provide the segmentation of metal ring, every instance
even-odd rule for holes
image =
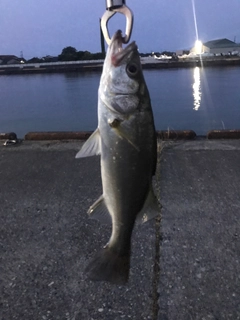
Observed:
[[[111,39],[109,36],[109,32],[107,27],[108,21],[110,18],[118,12],[126,16],[126,26],[125,35],[123,38],[123,43],[125,44],[129,42],[131,36],[133,25],[133,14],[131,10],[127,6],[123,5],[122,7],[111,10],[107,10],[103,15],[101,21],[101,27],[105,40],[109,46]]]

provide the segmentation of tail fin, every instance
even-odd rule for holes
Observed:
[[[114,284],[126,284],[128,280],[129,275],[130,263],[130,251],[128,255],[119,255],[108,247],[106,247],[97,254],[96,256],[89,264],[86,268],[85,271],[89,279],[95,281],[105,281],[110,282]]]

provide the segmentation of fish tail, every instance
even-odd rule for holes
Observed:
[[[130,263],[130,252],[126,255],[121,255],[115,252],[108,247],[106,247],[100,251],[88,265],[85,270],[88,278],[93,281],[106,281],[115,284],[126,284],[128,280],[129,275]]]

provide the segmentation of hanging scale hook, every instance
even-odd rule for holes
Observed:
[[[118,12],[122,14],[126,17],[126,28],[125,35],[123,38],[123,43],[126,43],[125,44],[129,42],[132,31],[133,25],[133,14],[131,10],[126,6],[125,1],[126,0],[106,0],[106,10],[102,17],[101,22],[101,28],[105,39],[108,45],[110,44],[111,40],[107,26],[108,22],[109,19]]]

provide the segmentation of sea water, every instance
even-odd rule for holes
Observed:
[[[93,131],[97,126],[97,111],[98,89],[101,72],[91,71],[90,72],[43,74],[17,75],[0,76],[0,132],[15,132],[19,138],[23,138],[26,133],[32,131]],[[158,130],[193,130],[199,135],[204,135],[211,129],[240,129],[240,67],[215,67],[201,68],[197,67],[186,69],[172,69],[144,70],[145,79],[150,93],[156,128]]]

